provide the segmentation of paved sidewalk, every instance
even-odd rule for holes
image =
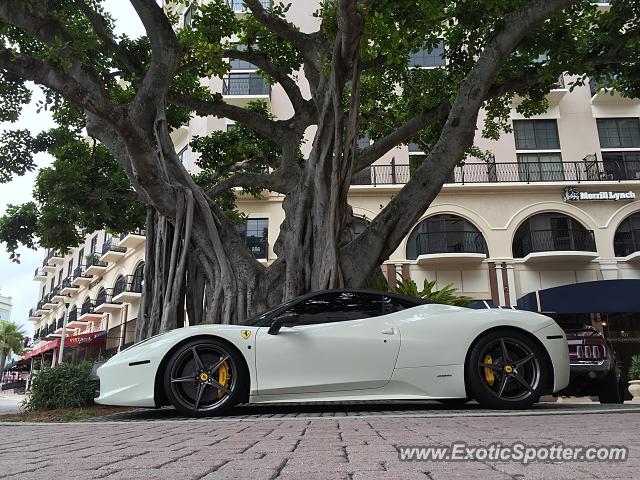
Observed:
[[[13,393],[2,392],[0,395],[0,415],[5,414],[10,414],[19,413],[22,409],[21,404],[25,397],[24,395],[13,394]]]
[[[611,414],[540,415],[429,418],[421,416],[332,418],[259,419],[91,423],[31,425],[0,425],[0,437],[6,440],[0,445],[0,477],[10,480],[87,479],[229,480],[234,479],[261,480],[346,480],[481,479],[504,480],[561,479],[631,479],[640,477],[640,448],[637,430],[640,423],[640,413],[626,412]],[[629,459],[623,463],[538,463],[526,466],[516,463],[476,462],[399,462],[396,445],[422,445],[449,444],[455,441],[465,441],[471,445],[522,441],[536,445],[563,442],[570,445],[625,445],[629,447]]]

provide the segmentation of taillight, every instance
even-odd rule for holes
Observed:
[[[576,356],[577,360],[601,360],[606,358],[606,351],[604,347],[595,345],[577,345],[576,348]]]

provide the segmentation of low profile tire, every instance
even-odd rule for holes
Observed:
[[[454,398],[452,399],[438,399],[437,402],[450,407],[457,407],[462,406],[468,403],[472,399],[468,398]]]
[[[603,381],[599,395],[599,402],[602,404],[620,404],[624,403],[624,394],[622,391],[619,379],[615,371],[611,371]]]
[[[240,402],[242,395],[246,388],[248,379],[244,369],[244,364],[238,353],[223,342],[213,339],[196,339],[182,346],[171,355],[164,373],[164,387],[167,397],[172,405],[183,415],[193,417],[201,417],[221,415]]]
[[[470,395],[483,407],[495,409],[519,409],[526,408],[537,402],[546,384],[548,376],[546,356],[535,341],[525,334],[510,330],[495,330],[481,337],[472,348],[465,369],[465,376]]]

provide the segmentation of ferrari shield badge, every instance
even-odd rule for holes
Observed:
[[[251,336],[251,331],[249,330],[242,330],[241,333],[242,338],[246,340]]]

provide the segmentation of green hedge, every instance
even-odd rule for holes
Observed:
[[[26,411],[45,410],[64,408],[84,407],[92,405],[98,385],[97,380],[92,380],[90,376],[93,364],[89,362],[82,362],[78,364],[64,363],[59,366],[44,368],[33,377],[31,384],[31,391],[23,405]]]

